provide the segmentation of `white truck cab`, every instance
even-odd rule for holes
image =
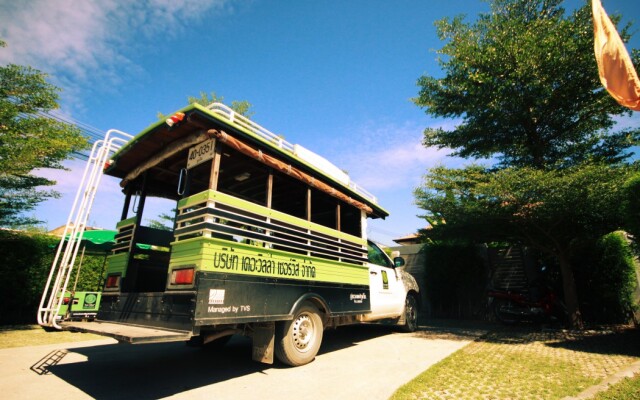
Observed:
[[[371,305],[371,313],[364,316],[362,321],[377,321],[397,318],[399,324],[407,330],[412,331],[416,329],[417,323],[418,300],[417,296],[419,289],[414,277],[403,270],[404,259],[397,256],[392,261],[382,249],[373,242],[368,241],[368,259]]]

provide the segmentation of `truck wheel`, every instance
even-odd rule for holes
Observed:
[[[292,366],[298,366],[306,364],[313,361],[320,347],[323,335],[323,324],[317,307],[310,303],[304,303],[297,311],[294,316],[293,320],[280,323],[276,335],[276,345],[275,354],[278,359],[285,364]]]
[[[417,324],[418,314],[418,309],[416,297],[410,294],[406,296],[404,311],[404,316],[405,324],[400,326],[400,329],[405,332],[413,332],[417,329],[418,323]]]

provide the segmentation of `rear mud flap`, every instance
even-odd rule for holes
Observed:
[[[275,322],[270,322],[268,323],[256,324],[252,340],[253,340],[252,359],[255,361],[268,364],[273,364],[274,360],[275,327]]]

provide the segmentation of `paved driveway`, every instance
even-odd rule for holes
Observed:
[[[163,398],[186,399],[338,399],[386,399],[399,387],[433,364],[459,349],[483,333],[479,330],[465,331],[442,328],[428,328],[412,334],[397,333],[387,327],[373,326],[353,326],[325,332],[322,348],[315,361],[302,367],[290,368],[277,364],[270,366],[251,361],[251,341],[241,337],[234,338],[223,350],[211,351],[187,347],[182,343],[135,345],[118,344],[110,339],[76,343],[17,348],[0,350],[0,396],[4,399],[63,399],[67,400],[91,398],[104,399],[152,399]],[[63,357],[56,365],[44,369],[43,362],[55,355]]]

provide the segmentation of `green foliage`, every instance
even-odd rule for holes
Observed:
[[[31,323],[35,321],[37,309],[54,254],[53,250],[56,244],[55,238],[39,234],[27,235],[6,231],[0,231],[0,291],[4,300],[0,303],[0,324]]]
[[[416,189],[416,203],[427,212],[427,220],[437,222],[422,233],[432,239],[463,239],[479,242],[507,241],[515,244],[520,243],[536,248],[555,258],[560,266],[566,305],[574,327],[581,326],[578,300],[572,271],[568,256],[572,241],[578,238],[596,238],[622,227],[625,221],[620,206],[624,197],[623,184],[637,171],[637,167],[628,165],[612,166],[600,164],[583,164],[559,170],[542,170],[534,168],[510,168],[493,171],[474,166],[459,170],[437,168],[430,170],[423,187]]]
[[[37,310],[56,250],[59,243],[59,238],[40,233],[28,233],[0,230],[0,291],[3,299],[0,303],[0,325],[30,323],[35,323]],[[95,290],[101,287],[104,256],[84,256],[77,290]],[[73,273],[69,285],[70,290],[77,276]],[[78,254],[76,265],[80,260],[80,254]]]
[[[440,242],[427,245],[424,249],[426,262],[425,271],[425,290],[432,308],[432,315],[439,317],[459,317],[463,314],[469,314],[473,309],[474,305],[482,304],[487,277],[486,267],[480,255],[478,247],[470,244],[451,242]]]
[[[41,114],[57,108],[58,95],[59,89],[46,81],[47,75],[30,67],[10,64],[0,67],[0,226],[12,227],[39,222],[32,218],[20,217],[21,213],[32,210],[39,202],[58,195],[55,191],[37,189],[41,186],[51,186],[56,182],[31,175],[31,171],[38,168],[62,169],[61,161],[65,160],[71,152],[80,150],[86,147],[87,141],[77,128],[43,116]]]
[[[636,264],[629,244],[623,232],[614,232],[603,236],[597,240],[583,241],[576,243],[572,246],[572,262],[575,267],[578,292],[582,309],[586,320],[593,323],[627,323],[630,311],[634,308],[634,291],[636,287]]]
[[[82,264],[80,264],[80,255],[78,253],[76,265],[69,284],[69,289],[72,289],[77,276],[76,291],[101,291],[104,282],[104,271],[106,267],[106,255],[85,255],[82,260]],[[75,275],[79,272],[79,276]]]
[[[224,103],[224,97],[218,96],[214,91],[209,95],[205,92],[200,92],[200,97],[189,96],[188,99],[189,104],[196,103],[205,106],[215,102]],[[248,101],[245,100],[241,101],[232,101],[230,107],[235,112],[248,118],[252,117],[254,113],[251,111],[252,105]]]
[[[624,220],[619,205],[624,197],[623,183],[636,171],[636,167],[627,165],[613,166],[598,164],[585,164],[565,169],[544,171],[533,168],[511,168],[495,171],[473,165],[461,170],[438,167],[430,170],[423,185],[415,191],[418,206],[428,212],[425,217],[434,226],[423,233],[434,239],[464,238],[484,242],[509,240],[518,243],[526,243],[548,252],[556,253],[567,248],[571,240],[578,237],[589,237],[596,238],[623,226]]]
[[[201,90],[199,97],[191,96],[187,96],[188,103],[191,104],[195,103],[203,106],[207,106],[215,102],[224,103],[224,97],[217,95],[214,91],[209,94]],[[248,118],[250,118],[255,114],[252,110],[252,104],[245,100],[239,101],[234,100],[229,107],[235,112]],[[157,115],[158,119],[165,119],[168,117],[164,114],[159,112]]]
[[[625,225],[624,223],[625,230],[632,234],[637,240],[640,239],[640,174],[636,174],[627,181],[624,186],[624,191],[625,197],[623,200],[622,205],[625,221]]]
[[[545,168],[572,165],[591,159],[595,161],[617,162],[625,158],[624,150],[638,141],[640,132],[638,128],[612,133],[613,116],[631,113],[621,106],[602,89],[593,55],[593,30],[589,3],[566,18],[560,0],[492,0],[490,13],[483,14],[472,24],[465,22],[462,16],[436,21],[438,36],[447,43],[438,52],[440,65],[445,73],[443,79],[425,75],[419,79],[420,93],[414,102],[435,117],[462,118],[462,122],[452,129],[430,128],[425,130],[424,145],[455,149],[455,155],[465,157],[497,157],[502,166],[531,166]],[[627,29],[622,29],[622,37],[628,38]],[[636,62],[640,59],[634,51]]]
[[[172,231],[175,221],[174,217],[176,211],[175,207],[172,211],[174,214],[173,216],[166,213],[162,213],[156,218],[158,219],[153,219],[149,220],[148,225],[150,228],[168,231]]]
[[[460,238],[483,241],[510,241],[536,247],[556,258],[560,267],[566,304],[574,328],[581,325],[574,279],[568,256],[571,241],[578,238],[596,238],[624,226],[620,205],[624,197],[621,188],[635,168],[619,165],[631,155],[626,151],[640,140],[640,128],[635,128],[612,132],[615,116],[629,114],[629,110],[619,105],[601,86],[593,53],[593,30],[589,3],[567,17],[561,0],[491,0],[491,13],[481,14],[475,23],[466,23],[463,17],[446,18],[435,23],[440,39],[446,42],[438,54],[444,77],[422,76],[418,82],[421,89],[415,103],[435,117],[459,118],[463,121],[450,130],[429,128],[425,130],[423,145],[454,149],[454,155],[479,158],[495,157],[498,161],[495,171],[473,166],[461,170],[433,169],[428,173],[424,185],[415,191],[418,205],[427,211],[426,218],[435,228],[425,233],[434,238]],[[623,39],[629,39],[628,26],[621,31]],[[640,61],[637,51],[632,51],[635,62]]]

